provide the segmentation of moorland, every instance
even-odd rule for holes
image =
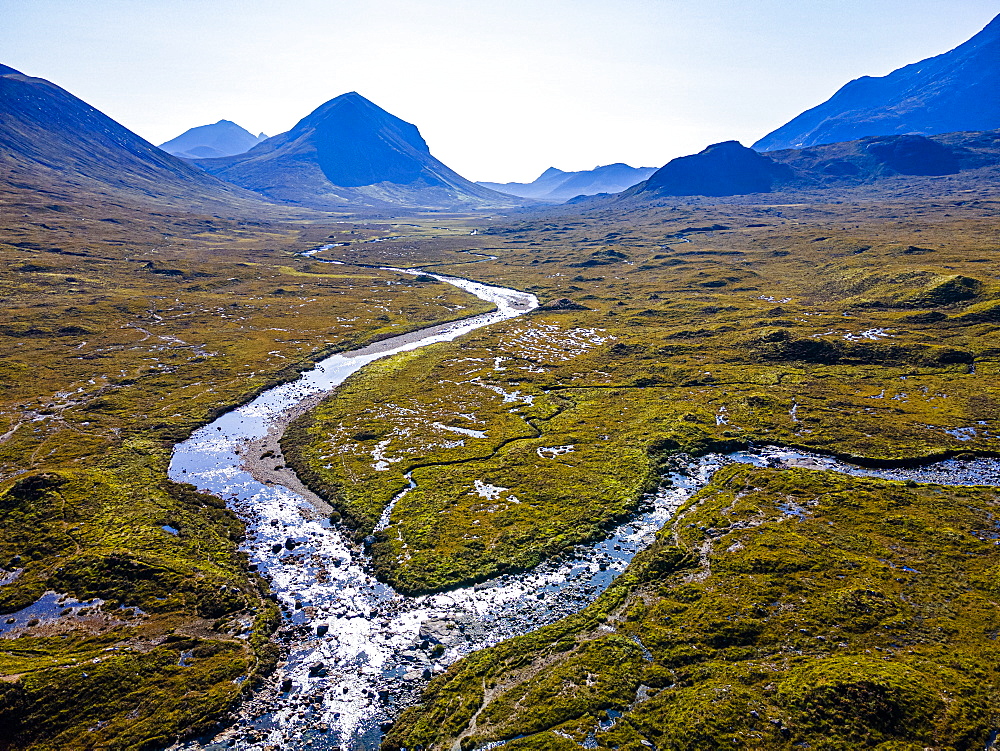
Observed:
[[[372,362],[289,426],[279,455],[324,502],[323,530],[352,539],[367,584],[379,580],[408,595],[439,593],[587,555],[587,546],[642,510],[687,457],[771,444],[836,456],[867,467],[999,456],[1000,291],[998,132],[883,135],[762,154],[728,141],[674,162],[623,193],[534,206],[469,182],[432,157],[418,130],[355,93],[334,98],[284,133],[241,154],[190,162],[166,154],[52,83],[0,65],[0,206],[0,348],[0,749],[155,749],[230,724],[239,701],[268,690],[300,717],[322,702],[332,667],[304,671],[314,690],[296,692],[274,633],[288,612],[246,552],[247,526],[220,498],[167,478],[172,447],[221,414],[290,379],[329,354],[490,309],[483,301],[409,267],[534,292],[541,307],[462,337]],[[408,653],[428,652],[411,689],[423,694],[391,724],[373,729],[385,749],[762,748],[980,749],[993,746],[1000,728],[997,488],[848,476],[815,466],[724,466],[670,521],[603,594],[574,614],[432,670],[447,648],[418,636]],[[950,59],[990,87],[997,21],[975,40],[926,67],[925,93],[965,91]],[[865,112],[888,108],[911,71],[885,80]],[[313,735],[328,749],[342,742],[328,723]],[[328,634],[298,623],[303,640]],[[365,688],[365,708],[385,698]]]
[[[244,526],[219,499],[166,479],[171,447],[193,429],[270,386],[296,376],[323,355],[484,309],[482,302],[447,285],[425,284],[397,273],[316,264],[296,254],[319,244],[380,236],[388,227],[269,218],[188,213],[169,205],[93,204],[55,188],[48,196],[7,190],[4,234],[0,249],[4,293],[0,475],[3,479],[0,610],[19,613],[51,591],[59,596],[33,620],[0,621],[0,721],[4,748],[143,747],[162,745],[179,733],[203,730],[276,663],[276,650],[268,639],[278,620],[278,608],[239,548]]]
[[[638,509],[677,453],[702,453],[764,443],[800,447],[876,466],[997,452],[998,286],[994,197],[981,184],[930,180],[882,198],[773,196],[765,203],[692,200],[683,205],[594,204],[590,211],[561,210],[481,228],[478,235],[342,246],[322,255],[348,262],[418,265],[447,273],[470,273],[468,251],[497,257],[474,265],[475,277],[532,291],[549,304],[524,318],[369,366],[285,434],[285,455],[303,479],[330,501],[359,538],[369,535],[387,503],[414,478],[370,548],[377,574],[403,592],[430,592],[531,568],[547,558],[568,556]],[[805,470],[739,468],[720,473],[597,603],[574,617],[461,661],[431,683],[422,704],[406,712],[388,737],[388,748],[473,748],[508,738],[510,748],[572,748],[588,739],[606,748],[787,747],[807,742],[812,747],[974,748],[995,726],[997,672],[981,655],[993,638],[996,490],[926,487]],[[457,429],[474,432],[459,445],[441,443]],[[782,512],[789,502],[809,511],[801,517]]]
[[[335,350],[484,309],[480,302],[448,287],[372,267],[415,266],[533,291],[544,303],[534,314],[370,365],[292,427],[283,440],[286,458],[303,480],[335,506],[341,528],[361,541],[411,472],[416,484],[369,547],[376,574],[406,593],[437,591],[570,554],[640,508],[676,455],[767,443],[802,447],[876,464],[995,452],[998,292],[994,199],[988,186],[947,176],[900,183],[897,195],[769,196],[767,202],[732,199],[605,203],[485,221],[483,217],[418,218],[396,223],[280,215],[191,214],[163,205],[154,218],[103,204],[68,214],[54,197],[12,195],[21,216],[5,233],[5,378],[4,610],[18,611],[49,590],[65,596],[61,618],[4,635],[4,712],[14,747],[156,746],[182,733],[208,729],[279,657],[269,639],[279,612],[238,550],[243,525],[216,499],[165,479],[171,446],[202,423]],[[594,738],[601,746],[679,748],[694,726],[705,742],[842,747],[885,740],[970,749],[993,728],[996,672],[981,656],[993,636],[994,492],[835,477],[815,471],[739,469],[722,472],[596,604],[574,617],[459,662],[431,683],[422,703],[405,713],[385,742],[391,748],[466,746],[523,735],[512,747],[558,748],[625,715]],[[872,712],[855,716],[845,708],[844,695],[871,702]],[[344,262],[335,266],[296,254],[334,242],[320,257]],[[801,521],[780,511],[790,501],[810,511]],[[502,490],[492,499],[475,492],[478,484]],[[394,460],[375,467],[374,450]]]

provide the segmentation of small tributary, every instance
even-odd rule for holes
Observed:
[[[489,582],[434,595],[407,598],[374,579],[364,551],[334,527],[287,468],[288,480],[263,478],[248,459],[269,441],[276,441],[290,420],[314,406],[353,373],[378,358],[456,338],[484,326],[521,315],[537,307],[539,301],[530,294],[451,277],[433,275],[497,305],[496,311],[394,338],[327,358],[299,379],[274,388],[212,422],[175,447],[169,477],[222,497],[247,525],[248,537],[244,549],[279,599],[286,618],[276,636],[285,653],[280,669],[238,709],[236,722],[214,738],[179,744],[183,749],[378,749],[384,728],[402,709],[416,701],[426,681],[466,654],[552,622],[587,606],[623,571],[636,553],[648,545],[676,509],[709,481],[716,470],[733,461],[775,466],[795,466],[923,482],[1000,485],[1000,461],[945,462],[918,469],[870,470],[824,457],[772,447],[697,458],[679,457],[663,488],[645,499],[641,512],[612,531],[606,539],[525,573],[501,576]]]

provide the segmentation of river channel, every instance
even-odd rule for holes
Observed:
[[[373,750],[379,747],[384,729],[402,709],[416,701],[425,683],[463,655],[555,621],[590,604],[651,540],[676,509],[709,481],[716,470],[733,460],[765,466],[798,466],[863,475],[951,484],[1000,485],[1000,464],[997,460],[949,461],[914,469],[866,469],[816,455],[773,447],[695,458],[679,457],[662,490],[646,498],[638,516],[614,529],[606,539],[523,574],[501,576],[489,582],[436,595],[405,597],[373,578],[365,552],[329,523],[321,502],[304,489],[291,472],[275,481],[256,472],[247,458],[276,443],[288,423],[334,391],[350,375],[376,359],[459,337],[481,327],[522,315],[539,306],[534,295],[462,279],[431,274],[496,305],[494,312],[396,337],[360,349],[330,356],[297,380],[276,387],[212,422],[175,447],[169,477],[222,497],[247,525],[246,553],[276,594],[285,616],[276,638],[284,653],[280,668],[238,708],[236,721],[217,736],[179,744],[176,749],[314,749]]]

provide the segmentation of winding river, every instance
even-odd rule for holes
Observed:
[[[276,443],[289,422],[328,395],[351,374],[376,359],[458,337],[482,327],[521,315],[539,306],[534,295],[457,278],[431,274],[496,305],[496,311],[390,339],[360,349],[328,357],[296,381],[278,386],[200,429],[175,448],[169,477],[222,497],[247,525],[246,552],[277,595],[286,617],[276,636],[285,656],[279,670],[237,710],[237,720],[216,737],[178,744],[179,749],[377,749],[386,724],[417,698],[426,681],[466,654],[554,621],[591,603],[648,543],[676,509],[727,463],[738,461],[774,466],[798,466],[915,481],[1000,485],[1000,464],[996,460],[950,461],[917,469],[869,470],[817,455],[770,447],[729,454],[679,459],[664,488],[646,499],[641,513],[612,531],[607,539],[524,574],[502,576],[489,582],[436,595],[405,597],[372,578],[364,552],[329,523],[322,502],[303,488],[289,469],[275,479],[261,474],[247,458]]]

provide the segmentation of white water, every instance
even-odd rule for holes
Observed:
[[[518,316],[537,307],[537,298],[530,294],[456,278],[432,275],[498,306],[494,312],[383,341],[361,349],[328,357],[295,381],[272,388],[249,403],[218,418],[175,447],[168,476],[224,498],[248,525],[248,540],[244,548],[290,612],[290,622],[307,630],[310,636],[296,639],[278,682],[287,677],[294,683],[290,698],[274,692],[262,702],[263,718],[245,716],[249,707],[244,707],[240,732],[245,742],[247,731],[272,744],[298,744],[318,726],[328,731],[317,735],[314,747],[377,747],[379,721],[386,719],[384,704],[395,702],[377,700],[377,691],[411,673],[406,682],[393,688],[397,695],[427,672],[440,670],[440,660],[453,660],[464,649],[458,643],[449,647],[437,663],[418,655],[406,671],[398,654],[415,643],[421,622],[454,616],[457,602],[515,600],[520,592],[479,597],[460,593],[424,598],[404,598],[369,577],[364,555],[292,490],[259,482],[242,465],[241,457],[250,441],[264,437],[274,422],[307,399],[333,392],[348,376],[374,360],[438,342],[451,341],[478,328]],[[321,708],[305,722],[295,716],[302,695],[315,693],[316,688],[324,690]],[[310,666],[322,661],[328,675],[310,677]],[[272,551],[291,538],[295,550]],[[329,629],[322,638],[316,636],[317,625]],[[327,571],[328,581],[320,583],[319,570]],[[420,270],[399,270],[416,275]]]
[[[265,436],[272,423],[306,399],[331,392],[351,374],[375,359],[437,342],[449,341],[478,328],[519,315],[538,306],[532,295],[460,279],[436,277],[497,304],[497,311],[327,358],[295,382],[278,386],[199,430],[175,448],[169,476],[224,498],[247,524],[246,553],[271,584],[288,616],[277,637],[288,650],[287,659],[266,685],[240,707],[235,724],[214,739],[182,744],[179,748],[225,749],[302,748],[376,749],[381,741],[381,725],[415,700],[426,679],[469,652],[531,630],[576,611],[595,599],[646,545],[680,505],[708,483],[717,469],[732,461],[781,466],[795,465],[860,474],[954,484],[1000,484],[1000,464],[995,460],[944,463],[920,470],[865,470],[824,457],[771,447],[724,456],[712,455],[695,460],[680,458],[669,487],[646,499],[646,510],[573,558],[549,562],[525,574],[501,576],[487,583],[430,596],[404,597],[370,577],[366,556],[296,493],[284,487],[259,483],[242,465],[241,455],[249,441]]]

